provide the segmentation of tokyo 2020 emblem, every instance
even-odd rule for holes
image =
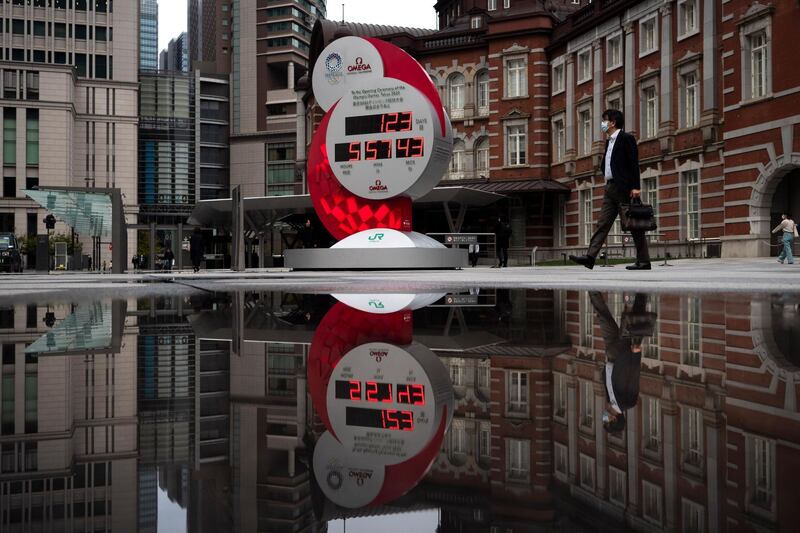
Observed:
[[[337,85],[342,81],[343,69],[343,59],[338,53],[334,52],[329,54],[325,60],[326,74],[327,81],[332,85]]]

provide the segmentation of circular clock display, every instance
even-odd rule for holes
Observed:
[[[333,110],[326,136],[326,147],[328,159],[336,179],[349,191],[362,198],[378,200],[402,195],[415,198],[425,194],[437,184],[449,164],[452,141],[450,130],[444,136],[435,110],[430,102],[419,90],[407,83],[393,78],[383,78],[364,85],[350,87]]]
[[[429,349],[416,343],[401,348],[390,344],[375,342],[358,346],[344,356],[331,374],[327,389],[327,403],[329,420],[334,433],[345,449],[356,455],[388,465],[403,462],[416,455],[431,441],[446,413],[452,409],[444,409],[453,392],[446,371],[441,363]]]

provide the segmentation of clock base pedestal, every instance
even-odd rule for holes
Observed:
[[[296,270],[381,270],[446,269],[460,269],[468,266],[468,254],[466,249],[448,248],[427,236],[414,232],[403,232],[381,228],[359,232],[341,241],[329,249],[303,249],[287,250],[285,253],[284,266]]]

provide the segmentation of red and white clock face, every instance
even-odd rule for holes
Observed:
[[[328,159],[337,180],[350,192],[366,199],[384,199],[402,195],[413,197],[426,193],[437,184],[449,162],[451,142],[442,137],[434,107],[418,89],[402,81],[389,78],[383,78],[368,85],[349,89],[333,111],[327,130],[326,143]]]
[[[437,405],[435,391],[429,375],[420,362],[420,355],[431,350],[417,344],[401,348],[387,343],[368,343],[351,350],[339,363],[332,374],[327,389],[327,402],[329,419],[334,433],[345,448],[358,455],[377,459],[385,465],[401,462],[418,453],[431,439],[442,416],[443,405]],[[438,383],[439,389],[449,384]]]
[[[327,419],[332,430],[321,435],[314,452],[314,471],[318,484],[331,501],[345,507],[352,508],[388,501],[410,490],[426,472],[441,446],[452,412],[453,395],[451,383],[443,365],[429,349],[417,343],[401,347],[381,342],[369,342],[351,350],[341,358],[329,377],[326,394]]]
[[[421,65],[402,49],[378,39],[358,37],[344,37],[331,42],[317,58],[312,77],[316,102],[327,113],[315,132],[308,154],[308,188],[315,209],[323,225],[338,240],[369,229],[386,228],[402,231],[412,231],[411,200],[422,197],[434,188],[447,170],[452,153],[452,127],[443,107],[437,89]]]

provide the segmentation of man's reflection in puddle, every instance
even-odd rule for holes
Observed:
[[[632,304],[626,299],[626,307],[621,316],[619,326],[611,313],[602,295],[598,292],[591,292],[590,296],[591,302],[597,316],[606,349],[606,362],[604,370],[604,381],[606,390],[607,404],[603,413],[603,428],[610,433],[619,433],[625,430],[626,422],[625,412],[637,404],[639,395],[642,348],[643,337],[652,336],[656,321],[656,314],[647,312],[648,295],[640,293],[635,294]]]

